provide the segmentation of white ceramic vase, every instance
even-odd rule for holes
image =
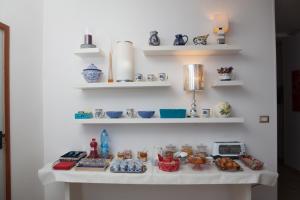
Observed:
[[[116,81],[121,82],[129,82],[134,81],[134,52],[133,43],[129,41],[118,41],[116,44],[114,53],[115,53],[116,62],[115,71],[115,77]]]
[[[219,74],[219,80],[222,81],[231,81],[232,79],[232,73],[222,73],[224,74]]]
[[[226,118],[231,117],[231,105],[227,102],[219,102],[215,107],[215,116],[219,118]]]

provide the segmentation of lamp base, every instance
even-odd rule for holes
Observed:
[[[96,48],[96,45],[92,44],[82,44],[81,43],[80,48]]]
[[[200,118],[200,116],[198,115],[193,116],[189,115],[188,114],[187,118]]]
[[[199,116],[196,109],[191,109],[189,114],[188,117],[191,118],[199,118]]]
[[[193,118],[198,118],[199,116],[197,110],[196,100],[195,95],[195,90],[193,90],[193,104],[192,102],[191,107],[188,117]]]

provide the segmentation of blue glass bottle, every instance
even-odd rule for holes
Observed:
[[[103,129],[101,132],[100,136],[101,146],[100,144],[100,149],[101,157],[106,158],[110,157],[109,156],[109,148],[110,150],[109,140],[108,131],[107,133],[106,129]]]

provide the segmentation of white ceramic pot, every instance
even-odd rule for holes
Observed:
[[[133,43],[129,41],[118,41],[115,47],[116,64],[115,69],[115,77],[118,82],[123,82],[121,81],[129,82],[134,81],[134,52]]]
[[[232,80],[232,73],[222,73],[224,74],[219,74],[219,80],[222,81],[228,81]]]

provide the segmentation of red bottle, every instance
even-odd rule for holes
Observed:
[[[88,157],[89,158],[94,159],[99,158],[98,149],[97,151],[98,147],[98,143],[97,143],[95,138],[94,137],[90,143],[90,147],[91,147],[90,153]]]

